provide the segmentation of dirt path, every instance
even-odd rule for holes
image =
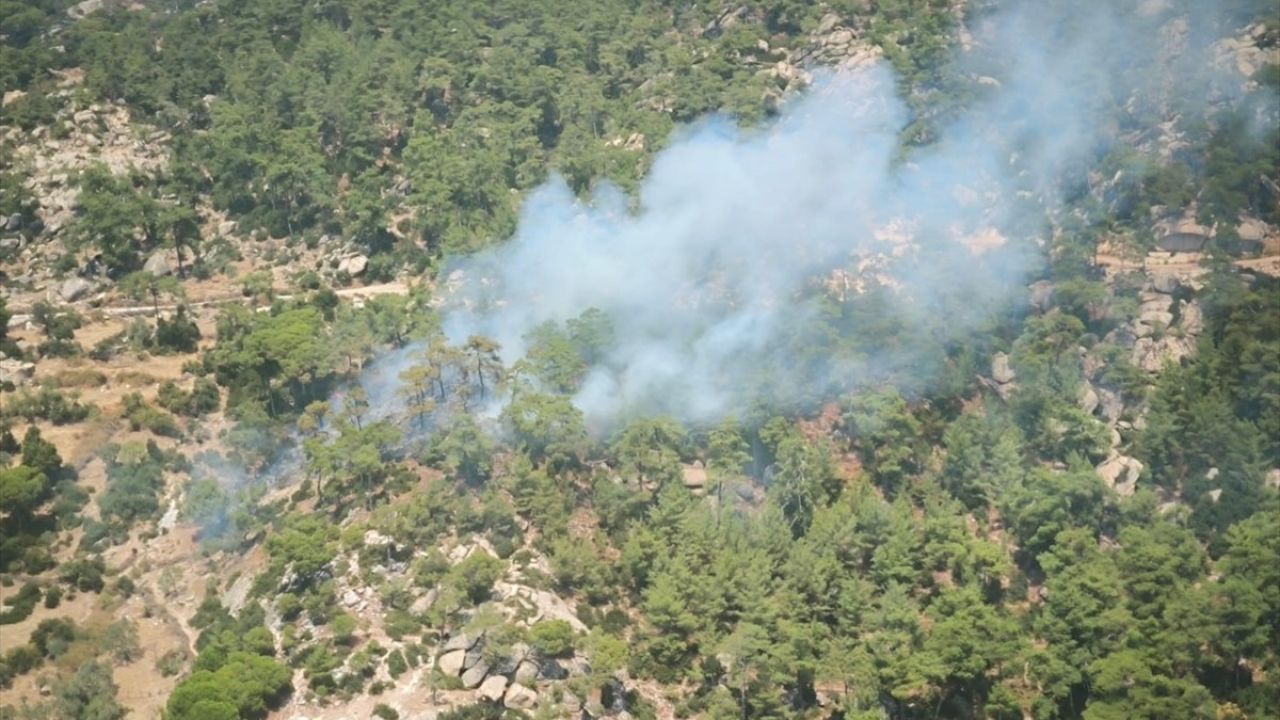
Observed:
[[[1150,273],[1171,274],[1190,276],[1198,276],[1209,271],[1202,263],[1203,253],[1151,253],[1144,256],[1125,256],[1103,253],[1095,256],[1095,263],[1100,267],[1110,272],[1143,271]],[[1260,257],[1234,260],[1233,264],[1243,271],[1255,272],[1273,277],[1280,277],[1280,254]]]
[[[383,295],[407,295],[413,288],[402,280],[365,286],[342,288],[334,291],[339,297],[349,300],[364,300]],[[220,306],[224,304],[247,301],[243,294],[238,293],[186,303],[160,304],[158,310],[162,313],[175,311],[181,305],[196,310]],[[154,315],[158,308],[150,303],[125,306],[111,306],[95,308],[92,311],[108,318]],[[30,308],[15,308],[8,324],[10,328],[19,329],[31,320]],[[86,300],[70,304],[83,310],[89,307]],[[276,298],[286,300],[293,299],[294,295],[288,294],[279,294]]]

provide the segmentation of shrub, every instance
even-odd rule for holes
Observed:
[[[574,645],[574,635],[572,627],[566,620],[547,620],[538,622],[531,628],[529,635],[530,644],[538,651],[549,657],[562,657],[572,653]]]
[[[0,624],[11,624],[19,622],[25,619],[30,615],[41,595],[39,587],[32,581],[28,581],[22,587],[17,594],[7,601],[8,609],[0,611]]]

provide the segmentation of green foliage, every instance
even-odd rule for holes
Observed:
[[[529,630],[529,642],[533,648],[550,657],[562,657],[572,653],[574,646],[574,635],[572,627],[566,620],[545,620],[534,624]]]
[[[307,589],[318,580],[321,573],[333,559],[336,553],[337,529],[318,516],[294,514],[286,517],[284,526],[267,539],[266,548],[275,572],[283,574],[286,570],[292,574],[294,587]]]
[[[281,701],[290,688],[290,672],[288,668],[268,658],[244,652],[232,652],[216,670],[199,669],[179,684],[170,696],[165,709],[166,718],[212,718],[231,717],[246,720],[265,717],[267,710]],[[235,714],[228,715],[228,709]]]

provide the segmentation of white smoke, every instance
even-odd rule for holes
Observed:
[[[963,338],[1019,298],[1066,180],[1079,184],[1087,167],[1143,112],[1161,113],[1212,86],[1187,79],[1171,83],[1167,70],[1193,62],[1203,69],[1205,44],[1183,32],[1171,52],[1168,28],[1205,13],[1208,3],[1104,7],[1050,3],[983,19],[974,30],[979,49],[958,62],[974,75],[989,72],[995,79],[975,85],[988,92],[945,128],[940,141],[902,156],[900,134],[911,118],[887,64],[820,76],[809,91],[787,104],[778,120],[757,131],[738,130],[730,119],[714,117],[681,132],[657,158],[636,199],[605,183],[583,200],[555,176],[524,202],[518,231],[509,242],[450,267],[462,282],[449,296],[444,328],[451,342],[479,334],[498,340],[507,363],[525,354],[527,333],[547,320],[564,321],[594,307],[613,320],[616,342],[605,359],[589,371],[574,401],[598,425],[635,413],[666,413],[691,422],[709,421],[760,399],[777,399],[802,388],[847,388],[887,381],[925,387],[941,366],[940,346]],[[892,293],[894,321],[907,324],[890,344],[869,342],[866,351],[837,364],[805,357],[813,344],[799,328],[820,309],[813,297],[824,282],[837,297],[881,287]]]

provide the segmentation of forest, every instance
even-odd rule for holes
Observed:
[[[1027,72],[1058,91],[1061,67],[1017,67],[983,32],[1001,33],[1003,4],[991,0],[629,1],[176,0],[3,0],[0,24],[0,719],[634,718],[1231,720],[1280,716],[1280,263],[1280,9],[1268,2],[1171,0],[1149,13],[1099,2],[1046,2],[1030,35],[1076,49],[1105,29],[1079,20],[1095,13],[1152,33],[1121,52],[1124,80],[1078,74],[1091,99],[1080,148],[1040,176],[1066,135],[1008,125],[960,136],[966,149],[991,140],[1002,171],[980,200],[951,202],[927,183],[961,127],[1003,122]],[[885,160],[895,210],[946,207],[1000,226],[1001,248],[970,256],[941,249],[951,216],[922,219],[892,263],[845,252],[886,225],[844,218],[879,208],[832,202],[839,261],[759,296],[785,316],[754,345],[710,369],[723,402],[696,414],[684,385],[641,385],[653,398],[597,407],[601,378],[633,378],[655,336],[695,328],[655,347],[691,352],[752,302],[735,283],[736,258],[757,251],[772,269],[821,250],[798,222],[760,243],[745,229],[721,256],[672,253],[661,274],[688,272],[696,292],[642,312],[617,301],[633,283],[526,290],[512,278],[543,279],[530,255],[568,247],[552,284],[595,267],[566,240],[616,191],[624,218],[657,212],[672,159],[731,125],[733,149],[785,146],[790,111],[830,73],[857,73],[865,60],[892,78]],[[538,200],[562,187],[572,213],[535,250]],[[1193,72],[1141,63],[1175,29]],[[610,241],[660,244],[639,222],[604,226]],[[711,216],[719,190],[690,186],[695,218]],[[561,292],[602,302],[542,312]],[[816,146],[814,167],[843,162],[834,143]],[[66,148],[88,148],[69,170],[46,159]],[[125,167],[108,154],[126,146],[150,159]],[[1164,251],[1179,236],[1200,238],[1194,253]],[[64,219],[50,199],[74,190]],[[72,280],[94,288],[67,298]]]

